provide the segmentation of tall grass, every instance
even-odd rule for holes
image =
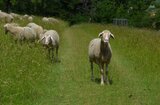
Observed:
[[[0,59],[0,104],[5,105],[75,105],[95,105],[99,104],[118,105],[158,105],[160,95],[159,91],[160,85],[160,66],[160,37],[159,32],[154,31],[145,29],[140,29],[124,27],[120,27],[111,25],[91,24],[81,24],[68,27],[67,23],[61,20],[60,23],[54,24],[45,24],[42,22],[40,17],[36,17],[35,22],[40,25],[47,29],[53,29],[57,30],[60,34],[60,55],[61,63],[56,63],[52,64],[46,55],[48,53],[39,45],[34,46],[36,47],[31,48],[26,44],[21,46],[14,43],[13,39],[9,35],[5,35],[3,29],[3,23],[1,23],[0,34],[0,52],[1,50]],[[98,65],[94,65],[94,72],[96,79],[93,83],[90,79],[90,65],[88,61],[88,44],[93,38],[97,37],[99,32],[105,29],[109,29],[115,36],[115,40],[110,40],[113,52],[113,56],[111,62],[109,66],[109,75],[112,80],[112,85],[100,86],[99,80],[100,76]],[[26,21],[15,21],[24,26],[29,22]]]

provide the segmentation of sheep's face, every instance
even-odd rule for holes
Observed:
[[[107,30],[105,30],[99,34],[100,39],[101,37],[102,42],[107,43],[109,43],[109,40],[111,36],[114,40],[114,35],[109,31]]]
[[[42,43],[44,47],[49,48],[47,47],[51,47],[50,46],[54,41],[54,40],[52,37],[48,36],[44,36],[41,40]]]

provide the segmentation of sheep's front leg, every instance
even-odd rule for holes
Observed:
[[[108,72],[108,65],[106,63],[106,72],[105,70],[106,75],[106,79],[105,80],[107,84],[111,84],[109,83]]]
[[[104,64],[101,64],[100,67],[101,79],[101,85],[104,85]]]
[[[94,80],[93,67],[93,62],[90,62],[91,70],[91,80],[93,81]]]

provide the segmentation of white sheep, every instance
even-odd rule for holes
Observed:
[[[49,21],[47,17],[43,17],[42,20],[43,22],[48,23]]]
[[[8,14],[5,16],[5,22],[7,23],[11,23],[13,21],[14,17],[12,15]]]
[[[36,38],[39,39],[42,37],[40,35],[44,32],[42,26],[38,25],[35,23],[28,23],[27,26],[28,27],[32,28],[36,33]]]
[[[26,14],[22,17],[25,19],[26,19],[30,16]]]
[[[33,21],[33,17],[31,16],[29,16],[28,19],[31,23]]]
[[[32,28],[28,27],[21,27],[15,24],[10,24],[8,23],[4,25],[5,33],[6,35],[8,32],[11,33],[16,43],[17,41],[21,42],[22,45],[22,41],[26,40],[29,41],[34,41],[36,37],[36,33],[35,32]]]
[[[91,77],[92,81],[94,79],[93,72],[93,62],[99,65],[100,69],[101,77],[101,85],[105,84],[104,83],[104,65],[106,65],[106,81],[108,85],[109,83],[108,76],[108,72],[107,67],[108,69],[108,63],[109,65],[112,54],[111,45],[110,47],[109,39],[111,36],[114,40],[114,35],[109,31],[107,30],[105,30],[99,34],[99,38],[96,38],[91,41],[89,45],[89,59],[91,66]]]
[[[43,22],[48,23],[57,23],[60,22],[56,19],[52,17],[48,17],[47,19],[47,17],[43,17],[42,20]]]
[[[54,57],[54,50],[56,47],[56,61],[60,61],[58,60],[58,56],[59,42],[59,37],[58,33],[54,30],[50,30],[46,31],[43,35],[42,33],[42,37],[39,41],[43,44],[44,47],[48,49],[49,57],[49,59],[51,54],[51,59],[53,63]]]
[[[49,22],[53,23],[57,23],[60,22],[56,19],[52,17],[50,17],[48,18]]]
[[[7,13],[0,11],[0,20],[4,20]]]
[[[0,11],[0,20],[5,20],[6,23],[8,23],[12,22],[14,18],[13,17],[13,16],[7,13]]]
[[[10,13],[10,15],[11,15],[15,18],[20,18],[20,15],[15,13]]]

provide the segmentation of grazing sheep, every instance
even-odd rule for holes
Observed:
[[[42,43],[44,47],[48,49],[49,57],[49,59],[51,54],[51,59],[53,63],[54,57],[54,50],[56,47],[56,61],[58,61],[58,56],[59,42],[59,37],[58,33],[54,30],[50,30],[46,31],[43,35],[42,33],[42,38],[38,41],[42,41],[40,42]]]
[[[12,15],[8,14],[5,16],[5,22],[7,23],[11,23],[13,21],[14,17]]]
[[[101,85],[105,84],[104,83],[104,65],[106,65],[106,81],[108,85],[109,83],[108,76],[108,72],[107,67],[108,69],[108,63],[109,65],[112,54],[111,45],[110,47],[109,39],[111,36],[114,40],[114,35],[109,31],[107,30],[105,30],[99,34],[99,38],[96,38],[91,41],[89,45],[89,60],[91,64],[91,77],[92,81],[94,79],[93,72],[93,62],[99,65],[100,69],[101,77]]]
[[[31,23],[33,21],[33,17],[31,16],[29,16],[28,19]]]
[[[26,19],[30,16],[26,14],[22,17]]]
[[[48,23],[49,21],[47,17],[43,17],[42,20],[43,22]]]
[[[6,13],[1,11],[0,12],[0,19],[1,21],[5,19]]]
[[[15,42],[19,41],[20,42],[24,41],[25,40],[30,41],[34,41],[36,37],[36,33],[35,32],[32,28],[28,27],[21,27],[15,24],[10,24],[8,23],[4,25],[5,33],[6,35],[9,31],[11,33],[13,38],[14,38]]]
[[[15,13],[10,13],[10,15],[11,15],[15,18],[20,18],[20,15]]]
[[[29,23],[28,25],[27,23],[27,27],[29,27],[33,29],[36,33],[36,38],[39,39],[42,37],[40,36],[43,32],[43,30],[42,26],[40,26],[34,23]]]
[[[4,20],[7,24],[8,23],[12,22],[14,18],[13,17],[13,16],[4,12],[0,11],[0,20]]]
[[[48,17],[43,17],[42,20],[43,22],[48,23],[57,23],[60,22],[56,19],[51,17],[47,18]]]
[[[54,23],[58,23],[59,21],[57,19],[50,17],[48,18],[49,22]]]

